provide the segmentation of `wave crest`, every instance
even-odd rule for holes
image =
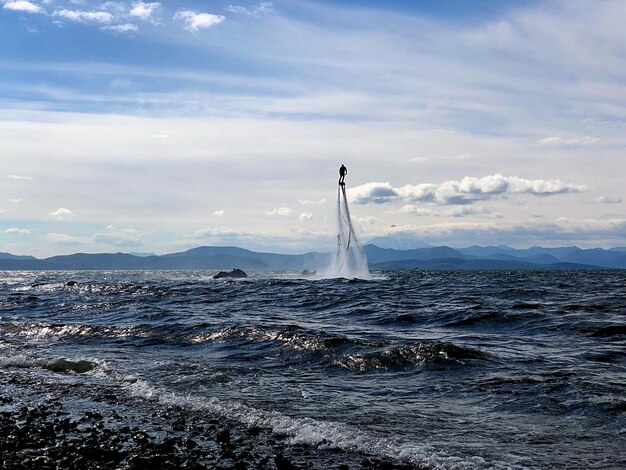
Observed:
[[[21,355],[16,356],[0,357],[0,364],[4,367],[31,368],[40,368],[59,373],[76,373],[80,374],[92,371],[101,365],[98,361],[82,359],[69,359],[64,357],[60,357],[52,359],[44,359]]]
[[[473,349],[460,347],[449,343],[419,343],[412,346],[390,348],[385,350],[362,354],[347,354],[335,361],[336,365],[352,370],[363,371],[398,368],[418,364],[429,361],[441,360],[463,364],[468,360],[475,359],[482,359],[486,357],[485,353]]]

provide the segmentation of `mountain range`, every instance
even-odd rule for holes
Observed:
[[[573,246],[553,248],[535,247],[524,249],[517,249],[505,246],[473,246],[455,249],[445,246],[404,249],[382,248],[374,244],[363,246],[371,269],[504,269],[508,270],[529,269],[626,269],[626,247],[583,249]],[[236,247],[204,246],[185,251],[163,255],[118,253],[78,254],[56,256],[40,259],[30,256],[19,256],[0,252],[0,270],[144,270],[229,269],[292,270],[313,269],[326,263],[330,255],[326,253],[309,252],[295,255],[258,252]]]

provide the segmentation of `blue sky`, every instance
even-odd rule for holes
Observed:
[[[619,1],[569,1],[263,2],[178,1],[174,2],[0,0],[0,250],[42,256],[59,253],[116,251],[169,252],[203,244],[229,244],[287,252],[333,249],[337,167],[343,162],[349,167],[348,188],[363,239],[389,234],[453,247],[475,244],[615,246],[626,245],[626,218],[623,207],[626,133],[626,36],[620,20],[626,16],[626,3]]]

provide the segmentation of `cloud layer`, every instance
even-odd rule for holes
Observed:
[[[6,237],[5,251],[58,254],[65,246],[52,242],[81,243],[81,251],[116,250],[124,243],[141,243],[154,252],[220,240],[283,249],[322,250],[334,247],[337,169],[342,162],[348,166],[347,188],[355,204],[350,207],[364,239],[402,229],[424,231],[433,226],[429,242],[463,244],[474,232],[486,239],[491,231],[498,234],[498,243],[558,243],[557,235],[587,246],[626,245],[626,236],[616,221],[624,219],[626,122],[624,1],[485,2],[482,8],[458,1],[453,8],[429,8],[430,2],[321,2],[251,3],[66,0],[0,0],[0,43],[9,45],[0,56],[0,137],[4,178],[0,188],[0,233],[18,227],[33,233]],[[103,228],[133,226],[143,237]],[[213,227],[208,239],[196,234],[204,227]],[[589,229],[610,220],[612,229]],[[55,214],[57,208],[70,208],[73,215]],[[45,237],[50,233],[74,238]]]
[[[431,203],[443,205],[462,205],[497,198],[505,198],[511,195],[520,194],[528,194],[536,196],[549,196],[559,194],[584,192],[590,189],[586,186],[558,180],[531,180],[513,176],[505,176],[497,174],[483,177],[466,177],[457,181],[451,180],[436,184],[429,184],[407,185],[397,188],[388,183],[381,183],[375,182],[363,184],[350,189],[348,193],[351,201],[357,204],[382,204],[398,201]]]
[[[506,240],[508,244],[527,247],[539,243],[546,245],[559,245],[586,240],[608,240],[613,243],[623,239],[626,229],[626,219],[620,218],[603,220],[595,219],[574,219],[562,217],[553,222],[539,220],[524,222],[505,222],[501,221],[493,222],[449,222],[433,224],[426,226],[411,226],[395,227],[386,233],[395,235],[414,238],[426,242],[436,241],[437,244],[448,244],[460,247],[475,244],[502,244],[502,240]]]

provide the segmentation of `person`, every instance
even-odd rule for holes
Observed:
[[[340,177],[339,181],[339,185],[345,185],[344,179],[347,174],[347,168],[342,164],[339,170]]]
[[[341,246],[341,236],[339,233],[337,236],[337,242],[338,246]]]

